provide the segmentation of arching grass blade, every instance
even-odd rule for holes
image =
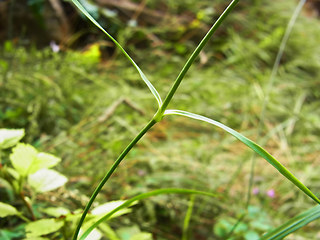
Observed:
[[[266,160],[273,166],[285,177],[289,180],[317,203],[320,204],[320,200],[302,183],[286,168],[270,154],[260,146],[251,140],[234,130],[228,127],[221,123],[206,117],[196,114],[180,110],[166,110],[164,115],[179,115],[206,122],[216,126],[231,134],[250,148]]]
[[[110,38],[121,51],[129,60],[139,73],[142,79],[146,84],[156,99],[160,108],[161,104],[162,106],[162,101],[160,96],[158,92],[139,67],[129,55],[117,41],[100,25],[86,10],[79,2],[78,0],[71,0],[76,7],[96,26]]]
[[[92,230],[96,228],[101,223],[107,220],[114,214],[118,211],[122,209],[130,206],[133,202],[137,201],[154,196],[158,195],[167,194],[195,194],[208,196],[212,197],[216,197],[216,195],[208,192],[199,191],[195,190],[183,189],[172,188],[168,188],[166,189],[160,189],[141,194],[138,195],[128,200],[118,207],[111,211],[101,218],[87,229],[80,238],[79,240],[85,240]]]
[[[312,208],[308,210],[303,213],[298,215],[295,217],[291,219],[286,223],[262,236],[260,240],[278,240],[282,239],[291,233],[301,228],[311,222],[319,218],[320,218],[320,207],[319,205],[317,206]]]

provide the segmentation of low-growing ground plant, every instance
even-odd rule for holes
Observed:
[[[87,17],[114,42],[121,51],[128,59],[140,75],[142,79],[146,84],[155,98],[158,104],[158,109],[152,118],[138,134],[129,144],[119,156],[93,193],[85,209],[84,210],[74,234],[73,240],[78,239],[81,226],[83,224],[91,206],[102,188],[125,157],[136,144],[153,126],[162,121],[165,116],[177,115],[205,122],[220,128],[230,134],[253,150],[256,153],[266,160],[287,179],[318,204],[320,201],[314,193],[312,192],[285,167],[263,148],[256,143],[229,127],[219,122],[204,116],[182,110],[168,109],[169,104],[173,98],[186,73],[192,65],[194,61],[213,34],[236,5],[239,0],[233,0],[205,36],[191,55],[163,100],[158,92],[139,67],[126,52],[120,44],[89,14],[77,0],[72,0],[79,10]],[[289,222],[274,230],[265,234],[261,239],[280,239],[313,220],[319,218],[319,208],[318,206],[290,220]],[[121,205],[94,223],[81,235],[79,239],[84,240],[88,235],[93,230],[109,218],[115,213],[123,208],[127,207],[135,201],[138,200],[160,194],[176,193],[197,194],[212,195],[208,193],[198,192],[194,190],[176,189],[160,189],[150,192],[141,194],[133,198],[126,201]],[[192,198],[185,221],[185,225],[183,238],[186,239],[186,230],[188,226],[188,222],[192,213]],[[236,231],[232,229],[238,224],[233,225],[229,230],[231,233]],[[221,228],[217,224],[217,235],[219,235]],[[257,237],[253,232],[253,238]]]
[[[25,133],[23,129],[0,129],[0,187],[1,192],[0,211],[0,223],[3,227],[0,231],[0,239],[24,239],[28,240],[69,239],[72,237],[73,231],[81,214],[81,210],[70,211],[68,208],[54,205],[49,199],[45,202],[39,200],[38,197],[55,190],[65,185],[68,179],[57,171],[50,169],[60,163],[61,159],[53,155],[46,153],[37,151],[32,145],[18,142],[23,138]],[[106,214],[111,213],[125,202],[127,207],[123,207],[112,217],[118,217],[124,214],[131,212],[130,206],[136,204],[138,199],[128,202],[121,200],[108,202],[100,205],[96,205],[89,214],[86,222],[80,230],[84,231],[91,225],[96,222]],[[120,240],[119,234],[114,231],[107,223],[102,223],[90,233],[89,238],[95,240],[99,240],[103,234],[112,240]],[[140,230],[137,226],[132,226],[130,239],[150,239],[151,234]],[[6,154],[11,148],[11,154]],[[173,189],[170,191],[177,192],[177,190]],[[159,191],[155,194],[162,194]],[[69,193],[66,191],[65,196]]]
[[[50,216],[50,212],[54,213],[58,209],[50,208],[35,209],[36,204],[35,201],[37,194],[45,193],[56,189],[62,186],[67,182],[67,178],[51,168],[57,165],[62,160],[48,153],[39,152],[31,145],[18,142],[24,137],[24,130],[4,129],[0,129],[0,153],[12,147],[12,152],[9,156],[9,161],[2,153],[1,162],[0,177],[1,185],[5,187],[8,202],[0,202],[0,218],[8,218],[11,216],[16,216],[22,220],[24,224],[16,224],[25,226],[26,236],[29,239],[54,232],[58,230],[64,225],[64,221],[57,221],[52,218],[38,220],[39,214],[35,211],[40,211],[46,213]],[[0,235],[6,239],[10,239],[12,235],[17,237],[24,234],[19,231],[13,232],[2,230]],[[46,224],[51,227],[45,228]],[[28,194],[25,193],[27,189]],[[2,201],[6,200],[4,197]]]

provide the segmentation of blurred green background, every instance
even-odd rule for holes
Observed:
[[[87,200],[74,196],[89,195],[122,150],[153,115],[156,109],[156,103],[137,73],[112,43],[67,1],[23,0],[3,0],[0,4],[0,128],[24,128],[27,132],[24,141],[62,158],[59,170],[70,179],[65,190],[50,193],[55,197],[54,204],[72,209],[82,208]],[[261,144],[314,192],[320,195],[320,70],[320,45],[319,0],[307,1],[288,41],[269,99],[258,140],[259,118],[272,68],[284,32],[298,1],[292,0],[242,0],[226,20],[202,52],[179,89],[170,107],[202,114],[219,121]],[[239,217],[245,212],[252,153],[242,144],[220,130],[195,121],[178,117],[168,117],[149,132],[131,152],[98,196],[98,202],[128,198],[149,190],[167,187],[183,187],[219,193],[222,197],[216,201],[208,198],[196,197],[189,229],[189,239],[225,239]],[[88,10],[125,48],[164,97],[188,56],[229,2],[220,0],[101,0],[93,1],[80,1]],[[305,196],[262,159],[257,157],[252,195],[248,213],[235,230],[232,239],[253,239],[313,205],[312,201]],[[153,239],[180,240],[189,198],[181,196],[170,195],[156,197],[140,202],[131,213],[111,221],[110,225],[122,236],[135,229],[152,233]],[[319,225],[316,220],[287,239],[320,239]],[[0,226],[4,228],[15,224],[0,220]]]

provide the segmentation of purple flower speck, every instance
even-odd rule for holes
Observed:
[[[138,175],[140,176],[144,176],[145,175],[145,171],[141,169],[138,170]]]
[[[252,192],[254,195],[258,195],[260,191],[258,187],[254,187],[256,188],[253,188]]]
[[[274,189],[271,189],[267,191],[267,196],[271,198],[274,198],[275,197],[275,193]]]

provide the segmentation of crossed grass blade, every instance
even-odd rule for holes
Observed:
[[[167,107],[179,85],[198,54],[216,29],[239,0],[233,0],[225,11],[217,21],[213,27],[200,43],[185,65],[169,92],[163,103],[162,103],[160,95],[137,65],[114,38],[99,25],[82,6],[77,0],[71,0],[79,9],[84,14],[115,43],[130,61],[139,73],[143,80],[147,85],[159,104],[159,110],[153,119],[152,125],[161,120],[164,115],[180,115],[199,120],[212,124],[221,128],[229,133],[245,144],[265,159],[281,173],[285,177],[316,202],[320,204],[320,200],[304,185],[287,169],[271,155],[259,145],[232,129],[218,122],[200,115],[195,114],[179,110],[166,110]],[[108,216],[106,216],[95,223],[93,229],[100,223],[108,218]],[[126,154],[126,151],[117,163],[121,161]],[[138,195],[148,197],[150,193]],[[106,178],[101,185],[102,186],[106,182],[108,178]],[[111,174],[117,166],[116,164],[113,170],[111,168]],[[85,239],[84,234],[80,239]],[[145,132],[138,134],[142,136]],[[137,200],[136,197],[130,200]],[[94,197],[90,200],[94,201]],[[127,149],[130,151],[131,147]],[[169,194],[167,192],[162,194]],[[100,191],[98,188],[97,193]],[[138,141],[141,138],[137,138]],[[160,189],[155,191],[161,191]],[[128,204],[131,202],[125,202]],[[77,235],[76,231],[75,238]],[[81,226],[80,222],[79,226]]]
[[[107,220],[114,214],[120,210],[124,208],[128,207],[133,203],[140,200],[154,196],[158,195],[167,194],[194,194],[208,196],[213,197],[217,197],[217,195],[208,192],[193,190],[187,189],[171,188],[167,188],[165,189],[160,189],[140,194],[130,199],[129,199],[118,207],[108,213],[101,218],[89,227],[82,235],[79,240],[85,240],[86,238],[90,233],[92,231],[101,223]]]
[[[164,115],[179,115],[206,122],[222,129],[232,135],[250,148],[270,163],[274,167],[285,177],[290,181],[302,191],[317,203],[320,204],[320,200],[301,182],[285,167],[263,148],[251,140],[234,130],[228,127],[221,123],[206,117],[196,114],[180,110],[166,110]]]
[[[170,89],[163,103],[158,92],[148,80],[141,70],[137,65],[125,51],[117,41],[106,31],[102,28],[99,24],[83,7],[77,0],[71,0],[80,11],[87,17],[101,30],[115,43],[130,61],[140,74],[142,78],[148,86],[158,102],[159,108],[153,118],[139,133],[125,149],[119,156],[118,158],[96,188],[84,210],[74,234],[73,240],[76,240],[81,226],[92,204],[99,192],[123,159],[132,148],[151,127],[158,122],[162,120],[165,111],[172,98],[188,70],[202,49],[216,30],[238,2],[240,0],[233,0],[228,6],[211,28],[197,47],[195,51],[193,52],[180,73],[177,78],[173,85]]]
[[[156,99],[159,107],[162,105],[162,101],[160,95],[156,89],[148,79],[141,69],[139,67],[135,62],[124,49],[102,26],[93,18],[79,2],[78,0],[71,0],[76,7],[96,26],[97,27],[110,38],[121,51],[128,59],[131,63],[136,69],[140,75],[142,79],[146,84]]]

